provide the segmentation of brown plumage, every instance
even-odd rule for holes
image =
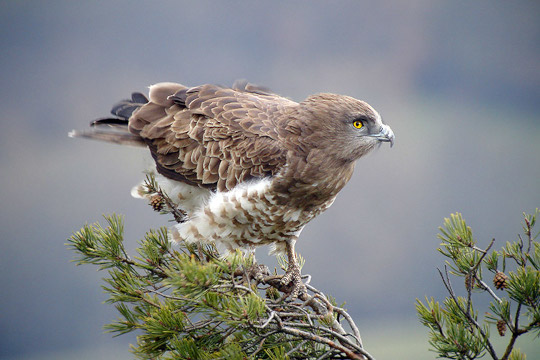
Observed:
[[[220,191],[230,190],[239,183],[249,179],[275,175],[285,163],[286,152],[280,141],[276,126],[281,119],[274,118],[271,114],[284,113],[296,103],[272,94],[258,91],[257,93],[223,88],[213,85],[205,85],[189,89],[181,85],[169,83],[152,87],[150,93],[150,102],[134,113],[129,122],[129,131],[142,137],[149,146],[158,166],[158,171],[171,179]]]
[[[284,283],[293,282],[293,297],[304,290],[294,252],[294,244],[304,225],[331,205],[337,194],[352,176],[355,161],[381,142],[393,143],[394,135],[375,110],[365,102],[346,96],[331,94],[316,94],[298,103],[247,83],[241,83],[229,88],[213,85],[204,85],[190,88],[174,83],[161,83],[150,87],[149,101],[142,94],[134,93],[131,100],[122,101],[114,107],[112,113],[118,117],[94,121],[93,132],[72,132],[72,136],[88,137],[115,142],[148,146],[156,164],[157,178],[164,189],[169,191],[178,206],[188,214],[188,220],[172,228],[172,237],[176,240],[212,242],[224,249],[247,248],[268,243],[278,252],[286,252],[289,257],[289,269],[283,279]],[[143,195],[142,191],[135,191],[136,195]]]

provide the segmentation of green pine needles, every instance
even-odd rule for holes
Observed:
[[[105,216],[107,227],[97,224],[87,225],[71,237],[68,244],[77,254],[76,264],[93,264],[108,272],[104,289],[108,296],[108,303],[114,304],[121,316],[105,328],[116,335],[137,332],[137,342],[131,350],[140,359],[374,359],[363,349],[358,328],[344,309],[336,305],[335,301],[313,287],[307,282],[309,293],[304,299],[290,300],[279,281],[280,275],[270,274],[266,268],[255,263],[253,257],[238,253],[224,258],[219,256],[214,247],[189,244],[173,244],[168,240],[166,228],[148,232],[139,245],[137,257],[126,254],[123,243],[123,220],[118,215]]]
[[[499,251],[492,250],[495,240],[491,241],[485,249],[478,247],[471,230],[459,212],[446,219],[438,237],[442,242],[438,251],[447,258],[444,270],[438,270],[449,295],[441,304],[432,298],[426,298],[425,303],[417,299],[416,309],[421,323],[429,329],[429,343],[440,358],[453,359],[476,359],[488,355],[495,360],[523,360],[527,357],[515,347],[517,338],[525,333],[533,333],[537,338],[540,334],[540,243],[536,240],[539,234],[534,234],[533,229],[539,212],[537,208],[534,214],[524,214],[523,233],[515,242],[509,242]],[[488,311],[481,317],[472,300],[481,293],[487,294],[491,299]],[[508,336],[508,341],[503,354],[499,358],[492,343],[492,336]],[[457,291],[451,281],[451,277],[461,277],[464,287],[463,296],[459,296]]]

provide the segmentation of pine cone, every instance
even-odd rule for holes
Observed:
[[[152,196],[150,200],[150,204],[153,208],[156,211],[160,211],[163,209],[164,201],[163,197],[161,195],[157,194],[153,196]]]
[[[474,276],[470,276],[468,273],[465,277],[465,286],[467,290],[472,290],[473,287],[474,289],[475,284],[475,280]]]
[[[507,328],[506,323],[502,320],[498,320],[496,325],[498,332],[501,337],[504,336]]]
[[[508,277],[502,272],[497,272],[493,280],[494,286],[497,288],[495,289],[504,290],[507,286],[507,281]]]

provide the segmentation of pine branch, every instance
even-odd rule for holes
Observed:
[[[139,256],[128,257],[123,245],[123,222],[121,216],[105,216],[107,225],[104,229],[99,224],[87,225],[68,240],[68,244],[78,255],[76,264],[94,264],[109,272],[104,289],[109,295],[107,302],[115,305],[120,315],[116,321],[104,327],[118,336],[138,330],[137,343],[132,350],[138,357],[159,359],[180,358],[240,358],[254,356],[261,359],[274,359],[287,357],[291,359],[375,359],[363,348],[359,330],[346,310],[336,306],[333,300],[310,284],[311,276],[305,276],[308,293],[294,301],[282,296],[290,290],[280,282],[281,275],[271,274],[265,266],[255,263],[253,257],[237,253],[222,259],[213,246],[186,244],[173,245],[168,241],[166,228],[148,232],[137,248]]]
[[[173,201],[161,188],[157,182],[153,174],[147,174],[143,185],[145,194],[153,197],[150,204],[154,209],[162,214],[172,214],[176,222],[180,223],[184,222],[187,218],[187,214],[179,208],[177,206]],[[166,205],[163,208],[163,202]]]
[[[443,271],[439,270],[440,277],[449,295],[445,300],[443,306],[431,299],[426,298],[426,305],[417,299],[416,309],[421,323],[430,329],[430,343],[440,357],[451,359],[476,359],[482,357],[485,351],[495,360],[524,359],[525,355],[515,348],[518,337],[530,331],[540,332],[540,245],[536,240],[537,236],[533,235],[533,228],[539,212],[537,208],[533,215],[524,214],[523,228],[526,239],[519,235],[516,242],[507,242],[500,252],[492,250],[495,240],[491,240],[486,249],[479,248],[473,236],[471,228],[467,226],[460,213],[453,214],[445,222],[438,236],[442,241],[439,252],[448,258]],[[512,334],[502,357],[498,358],[491,342],[489,328],[494,323],[500,336],[504,336],[508,326]],[[486,313],[485,318],[480,320],[474,308],[474,292],[487,292],[494,299],[489,306],[491,313]],[[456,295],[450,276],[465,277],[466,298]],[[504,292],[505,296],[499,297],[483,280],[483,268],[494,274],[493,283],[496,289]],[[514,271],[509,271],[507,275],[502,272],[511,266],[506,259],[512,259]],[[528,325],[520,328],[520,323],[524,317],[528,317]],[[511,305],[517,306],[513,316],[510,311]]]
[[[472,316],[470,311],[472,306],[470,299],[467,300],[467,308],[465,309],[461,306],[459,300],[455,294],[451,284],[447,267],[445,265],[445,275],[438,269],[439,273],[446,288],[454,302],[456,306],[459,310],[465,317],[468,322],[474,326],[481,335],[483,339],[486,343],[487,350],[490,354],[494,360],[498,359],[494,349],[487,335],[483,330],[474,317]],[[470,290],[468,293],[470,294]]]

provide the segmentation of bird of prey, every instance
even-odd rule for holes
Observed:
[[[366,102],[347,96],[325,93],[313,95],[298,103],[243,81],[230,88],[207,84],[190,88],[176,83],[159,83],[150,87],[148,100],[142,93],[133,93],[131,99],[122,101],[112,108],[113,117],[93,121],[93,131],[71,132],[71,136],[94,138],[123,144],[140,145],[148,148],[155,162],[156,181],[163,190],[186,215],[185,221],[171,227],[172,240],[190,242],[213,243],[222,251],[230,251],[238,248],[248,250],[260,245],[271,245],[271,253],[286,254],[288,258],[288,267],[281,284],[290,286],[293,297],[305,291],[294,247],[301,231],[308,222],[331,206],[338,193],[351,178],[356,160],[369,152],[382,142],[394,143],[394,135],[390,127],[384,124],[378,112]],[[141,197],[150,196],[136,187],[133,195]]]

